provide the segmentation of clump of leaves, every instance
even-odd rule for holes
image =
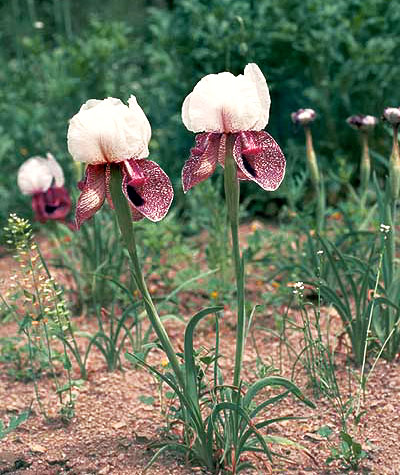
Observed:
[[[11,417],[7,426],[6,427],[4,423],[1,419],[0,422],[0,439],[1,439],[5,438],[8,434],[16,429],[16,428],[27,420],[30,414],[30,410],[26,410],[17,416],[13,416]]]
[[[339,461],[343,469],[348,470],[358,470],[360,462],[367,456],[367,452],[363,450],[361,444],[354,439],[348,432],[342,430],[339,434],[339,444],[336,446],[329,441],[329,440],[334,431],[328,426],[322,426],[317,432],[318,434],[327,439],[330,445],[331,455],[326,459],[326,463],[330,464],[335,461]]]

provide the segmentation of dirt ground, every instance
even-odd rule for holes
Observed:
[[[154,453],[149,444],[160,439],[166,423],[159,397],[159,385],[144,369],[133,369],[127,361],[123,371],[108,372],[100,352],[92,351],[88,364],[89,378],[76,393],[76,415],[68,425],[62,424],[57,417],[57,401],[52,378],[43,377],[39,381],[39,390],[45,406],[53,420],[46,423],[39,413],[36,401],[32,406],[32,414],[28,421],[0,442],[0,474],[13,473],[32,475],[53,475],[67,473],[71,475],[130,475],[141,474]],[[359,473],[400,475],[400,368],[398,360],[391,363],[380,360],[369,382],[363,407],[366,411],[357,427],[350,425],[352,434],[369,454],[363,461]],[[328,442],[315,432],[322,426],[329,425],[336,435],[331,439],[337,442],[340,421],[331,404],[323,399],[314,400],[318,408],[312,410],[291,397],[266,412],[268,417],[303,415],[304,419],[286,421],[270,425],[269,434],[287,437],[303,446],[304,450],[291,447],[273,448],[290,460],[276,458],[271,469],[265,457],[251,459],[258,467],[258,473],[300,474],[337,474],[345,472],[334,464],[327,466],[325,461],[330,452]],[[7,364],[0,364],[0,417],[3,421],[29,407],[34,397],[32,383],[17,382],[7,374]],[[266,363],[279,367],[280,344],[277,338],[266,332],[254,332],[255,342],[248,338],[244,361],[243,379],[250,382],[257,380],[256,347]],[[232,376],[235,331],[234,327],[235,315],[227,308],[221,323],[221,366],[228,381]],[[204,473],[200,467],[190,466],[173,454],[165,454],[146,472],[150,474],[171,474],[182,475]],[[348,387],[345,350],[338,349],[338,375],[344,396],[356,390],[355,385]],[[196,336],[197,347],[211,348],[215,340],[213,325],[202,323]],[[167,322],[168,332],[177,348],[182,348],[183,325],[176,322]],[[14,265],[10,256],[0,260],[1,289],[7,288],[8,277]],[[330,309],[325,309],[321,318],[331,318],[332,338],[342,332],[340,318]],[[80,329],[94,332],[96,323],[94,319],[80,317],[74,321]],[[17,323],[11,322],[0,325],[0,338],[17,334]],[[296,383],[312,398],[304,372],[299,369],[296,373]],[[273,315],[266,312],[257,316],[257,324],[273,328]],[[284,376],[289,376],[293,363],[284,349],[282,363]],[[161,368],[162,354],[153,350],[148,360]],[[198,301],[201,309],[201,301],[195,292],[187,292],[184,300]],[[293,345],[298,344],[299,334],[292,332],[287,335]],[[151,404],[142,402],[141,396],[153,396],[155,401]],[[185,319],[191,315],[182,307]],[[274,291],[272,287],[260,289]]]

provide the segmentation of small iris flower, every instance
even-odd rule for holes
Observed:
[[[64,186],[64,175],[60,166],[51,153],[47,153],[47,159],[39,156],[32,157],[25,161],[18,170],[17,181],[19,188],[23,194],[32,196],[32,206],[36,220],[43,223],[49,220],[56,220],[64,222],[71,208],[71,200],[68,192]]]
[[[361,115],[354,115],[347,118],[346,122],[354,129],[358,130],[362,132],[367,132],[373,129],[376,125],[378,123],[378,119],[376,117],[369,115],[365,115],[359,114]]]
[[[384,110],[382,118],[386,121],[390,123],[391,125],[395,126],[400,124],[400,107],[386,107]]]
[[[182,119],[187,129],[197,134],[195,147],[191,149],[191,153],[182,170],[183,189],[185,193],[194,186],[208,178],[214,173],[217,163],[224,166],[228,134],[233,135],[233,157],[238,168],[237,175],[240,180],[250,180],[255,182],[265,190],[272,191],[278,188],[285,174],[285,158],[279,146],[267,132],[263,131],[269,120],[270,96],[266,81],[257,64],[247,64],[243,75],[235,76],[228,72],[207,75],[198,82],[191,93],[186,98],[182,107]]]
[[[308,166],[309,167],[311,179],[315,187],[318,188],[321,179],[316,156],[313,145],[312,135],[311,133],[310,124],[316,119],[317,115],[313,109],[309,108],[300,109],[295,112],[291,113],[291,117],[292,121],[295,125],[299,125],[303,126],[305,134],[306,140],[306,150]]]
[[[295,112],[292,113],[291,116],[293,123],[302,125],[304,126],[309,124],[309,123],[314,121],[316,117],[316,113],[314,110],[310,108],[305,108],[307,109],[300,109]]]
[[[68,132],[68,149],[74,160],[87,164],[84,180],[77,185],[81,191],[76,210],[76,220],[78,228],[101,208],[106,197],[113,208],[109,187],[111,164],[118,164],[122,173],[122,190],[130,206],[133,220],[138,221],[145,217],[152,221],[159,221],[166,215],[173,199],[173,188],[168,177],[158,164],[147,159],[149,153],[148,146],[151,136],[151,128],[146,116],[133,95],[126,106],[119,99],[109,98],[102,100],[90,100],[85,103],[77,114],[71,119]]]
[[[382,118],[383,120],[388,122],[392,125],[393,131],[393,138],[392,151],[389,163],[389,179],[392,199],[396,201],[400,195],[400,155],[398,137],[398,133],[400,125],[400,107],[385,107]]]

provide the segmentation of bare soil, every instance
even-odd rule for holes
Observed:
[[[71,475],[130,475],[141,474],[154,453],[148,445],[162,438],[166,422],[159,396],[159,385],[145,370],[132,367],[127,361],[123,371],[107,372],[104,360],[99,352],[93,351],[89,360],[89,378],[76,393],[76,416],[66,425],[57,417],[58,405],[53,379],[43,376],[39,381],[39,391],[51,420],[46,422],[40,414],[34,396],[32,383],[17,382],[7,374],[7,364],[0,364],[0,419],[4,421],[32,405],[32,414],[28,421],[0,442],[0,474],[53,475],[67,473]],[[329,401],[322,399],[314,400],[311,391],[307,386],[307,376],[298,365],[294,380],[317,405],[317,410],[310,409],[293,398],[288,398],[268,411],[267,417],[304,416],[302,420],[293,420],[272,424],[269,429],[270,434],[287,437],[301,445],[304,449],[274,446],[274,450],[287,458],[283,459],[276,458],[272,467],[265,457],[252,458],[260,473],[301,474],[339,474],[345,471],[333,462],[329,467],[324,463],[330,452],[329,444],[315,432],[322,426],[329,425],[336,434],[331,440],[336,443],[340,425],[338,416]],[[366,411],[357,427],[350,424],[350,432],[369,454],[361,463],[359,473],[400,475],[400,369],[398,360],[390,363],[380,360],[369,382],[363,407]],[[248,339],[244,360],[243,380],[250,382],[257,380],[256,347],[265,363],[280,367],[280,341],[270,333],[258,331],[254,333],[255,340]],[[221,365],[228,382],[232,377],[235,334],[235,314],[227,307],[221,322]],[[165,454],[146,472],[152,474],[170,474],[183,475],[205,473],[200,467],[193,467],[174,454]],[[347,351],[345,341],[338,349],[338,376],[344,397],[357,390],[354,381],[349,388]],[[197,347],[212,348],[215,341],[214,326],[206,322],[201,325],[196,337]],[[323,309],[322,319],[331,319],[331,341],[338,345],[337,337],[343,332],[340,319],[332,310]],[[168,322],[166,326],[175,346],[182,350],[184,325],[178,322]],[[14,265],[11,257],[0,259],[1,290],[5,291]],[[263,291],[276,291],[271,285],[263,284],[253,276],[249,282],[248,292],[255,301]],[[183,301],[198,309],[209,304],[198,292],[186,291]],[[274,327],[274,309],[257,315],[257,324],[270,328]],[[96,321],[89,317],[80,317],[74,321],[80,329],[96,332]],[[282,354],[282,375],[290,377],[293,361],[284,347]],[[14,321],[0,325],[0,337],[16,335],[19,328]],[[153,350],[148,359],[162,370],[162,353]],[[288,332],[288,339],[294,346],[299,345],[300,333]],[[141,401],[140,396],[154,396],[154,401],[151,405]],[[186,320],[191,316],[186,305],[182,305],[181,311]],[[74,366],[74,377],[78,379],[79,375]]]

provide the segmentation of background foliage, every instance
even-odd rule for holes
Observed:
[[[28,198],[20,196],[15,185],[15,176],[20,163],[29,156],[52,151],[67,170],[70,187],[74,186],[73,167],[66,148],[66,133],[68,120],[86,99],[113,96],[126,100],[132,92],[137,96],[153,127],[151,154],[171,175],[177,193],[178,204],[182,206],[179,181],[180,171],[195,138],[181,124],[180,110],[183,99],[203,75],[228,70],[239,75],[248,62],[257,62],[267,77],[272,96],[271,118],[268,130],[278,141],[287,155],[290,173],[304,169],[303,134],[294,135],[289,113],[301,107],[314,107],[320,115],[314,129],[317,153],[327,169],[337,172],[341,163],[358,162],[358,145],[355,133],[343,123],[353,113],[380,114],[385,105],[398,105],[400,98],[398,83],[400,68],[396,52],[396,38],[400,36],[400,10],[395,0],[173,0],[166,1],[122,0],[110,2],[67,0],[3,0],[0,4],[0,161],[2,168],[0,179],[0,215],[2,219],[12,210],[29,217]],[[380,126],[371,141],[374,149],[388,156],[390,148],[387,130]],[[265,212],[268,200],[276,200],[277,194],[258,193],[253,187],[244,188],[244,193],[257,193],[252,212]]]

